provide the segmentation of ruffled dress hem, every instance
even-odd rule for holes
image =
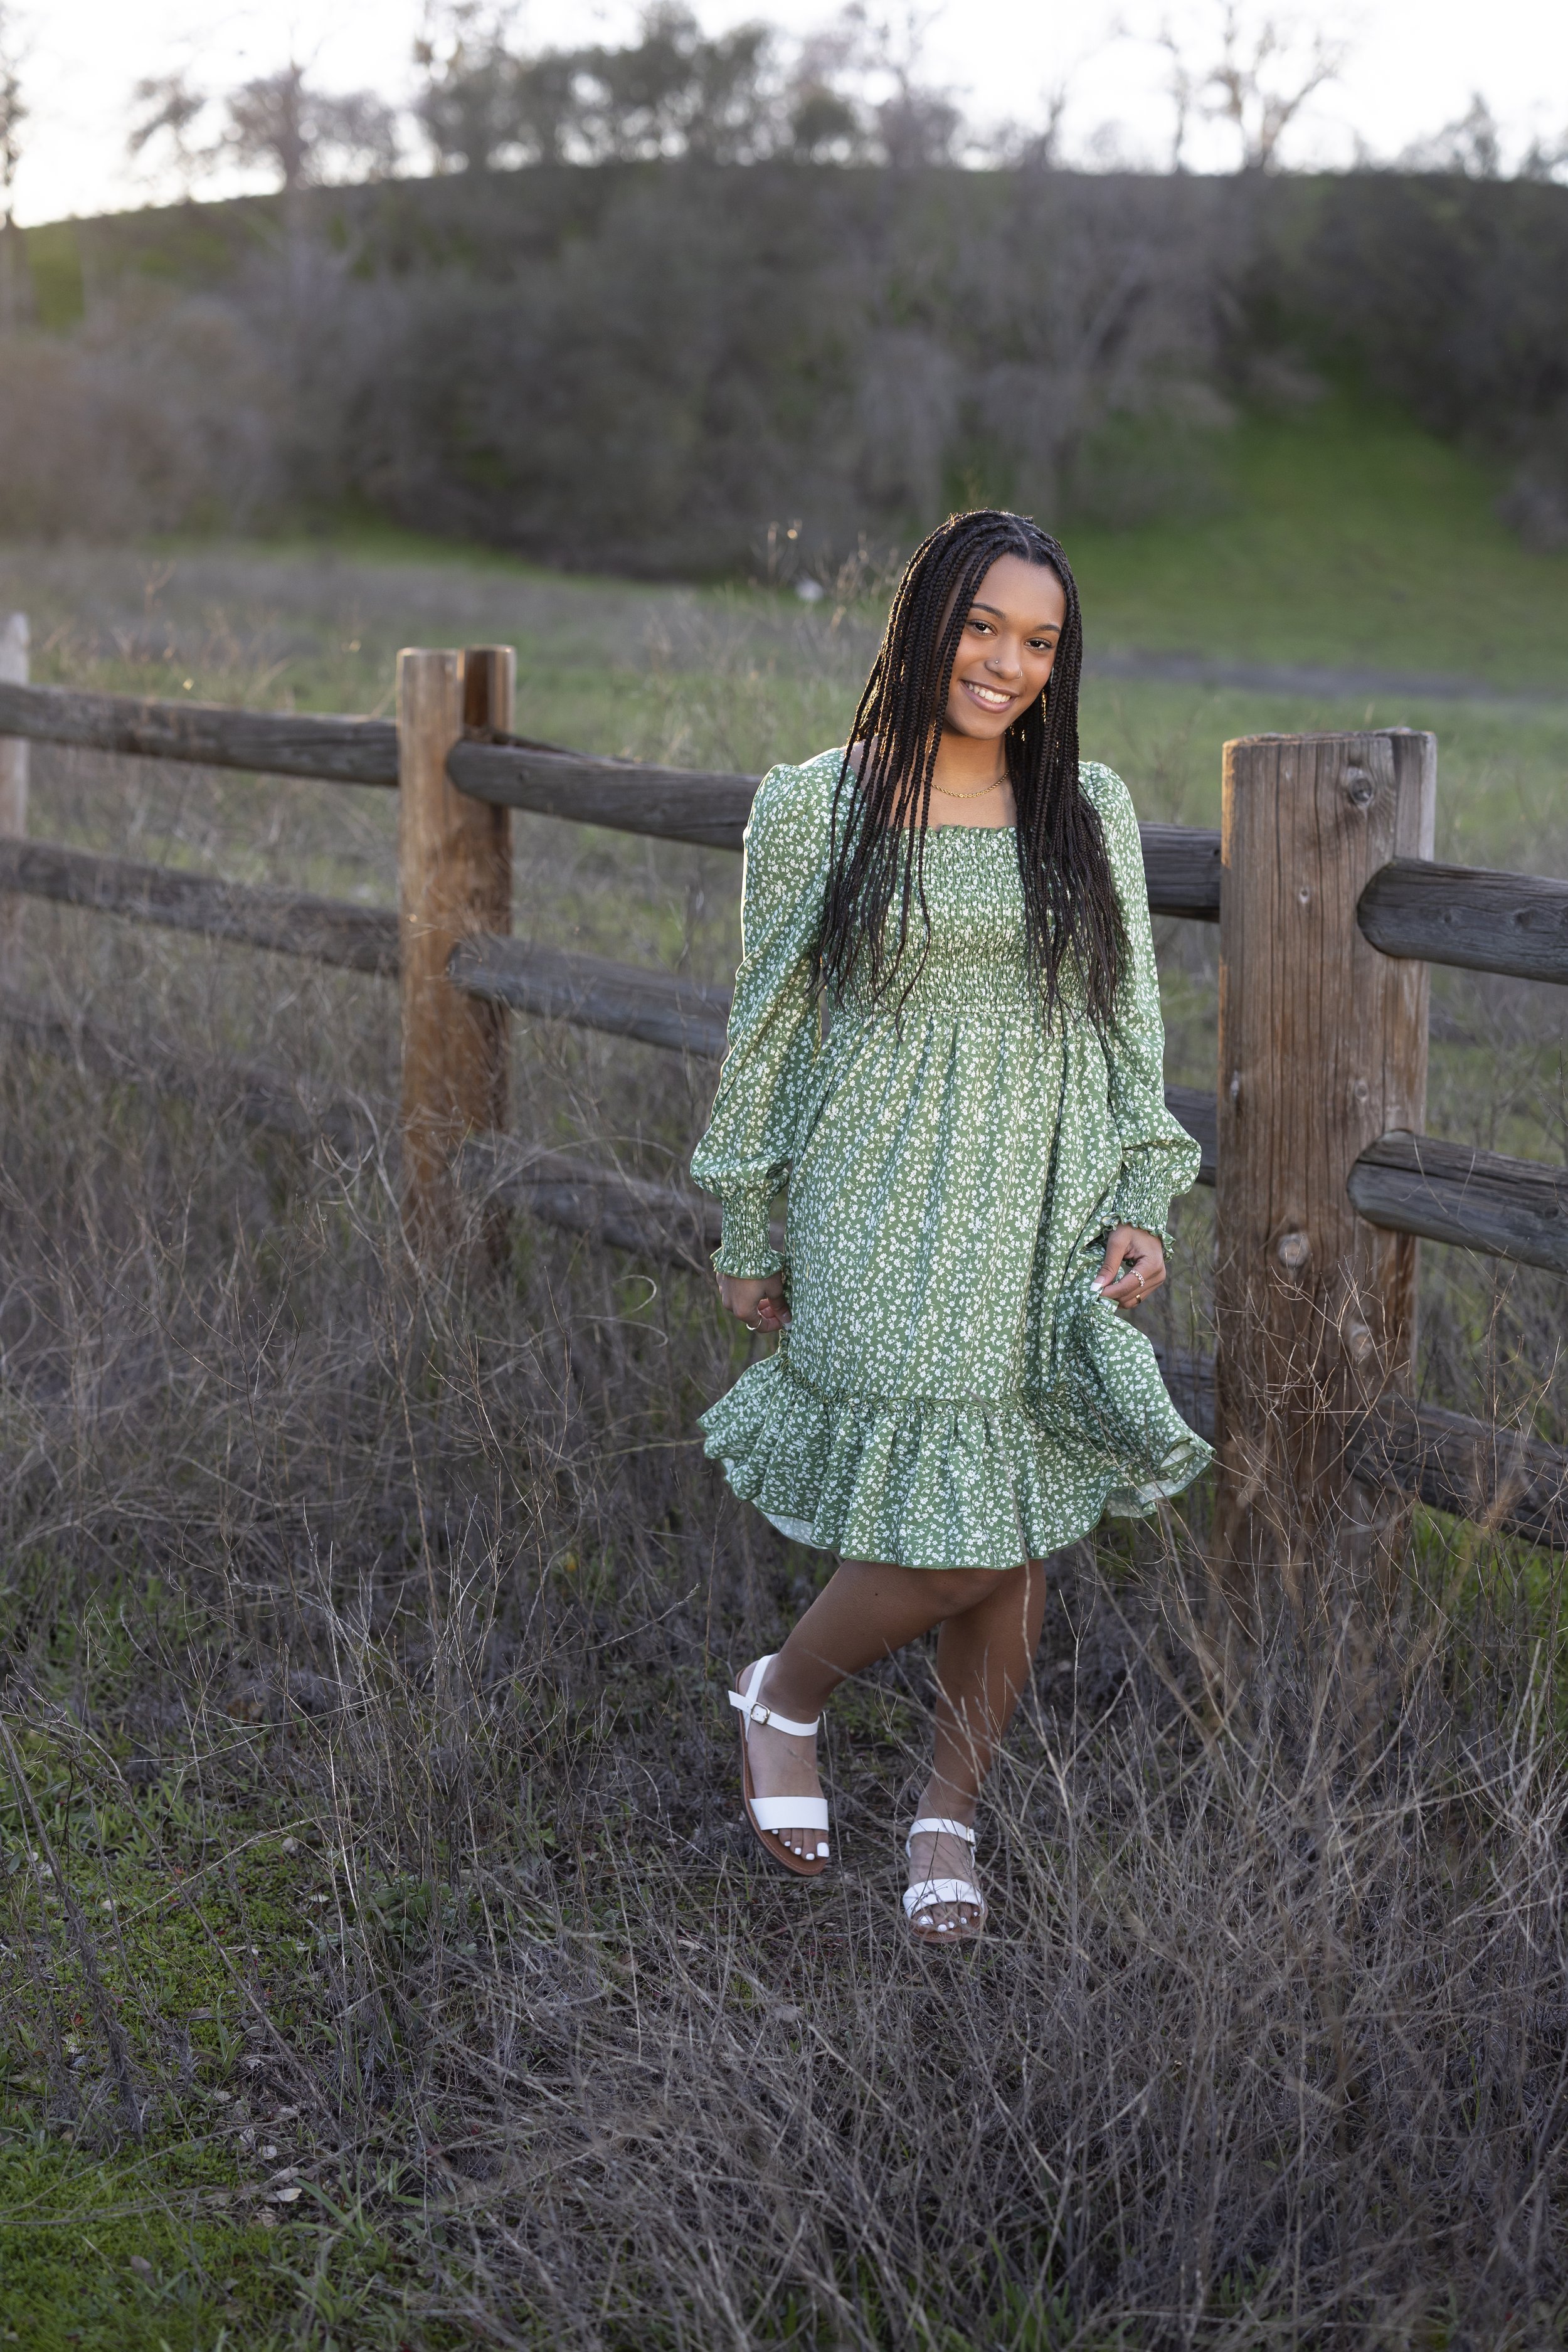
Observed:
[[[1007,1569],[1050,1555],[1090,1532],[1107,1511],[1120,1517],[1142,1517],[1198,1477],[1212,1457],[1210,1446],[1182,1422],[1161,1387],[1156,1422],[1116,1451],[1101,1450],[1086,1431],[1085,1403],[1072,1381],[1052,1398],[980,1402],[826,1398],[813,1393],[777,1350],[754,1363],[700,1419],[708,1455],[720,1463],[732,1489],[791,1540],[844,1557],[925,1569]]]

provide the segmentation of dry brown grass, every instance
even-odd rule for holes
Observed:
[[[731,1503],[693,1437],[693,1417],[741,1360],[704,1288],[520,1222],[507,1265],[416,1268],[398,1236],[392,1143],[355,1162],[253,1135],[237,1117],[222,1059],[242,1051],[360,1091],[373,1117],[393,1085],[393,1009],[379,985],[29,908],[34,984],[208,1055],[208,1079],[190,1101],[24,1053],[0,1062],[0,1437],[11,1956],[1,2000],[16,2053],[0,2173],[26,2143],[81,2167],[123,2158],[166,2221],[223,2189],[231,2217],[272,2163],[214,2133],[212,2094],[228,2085],[310,2189],[275,2237],[317,2285],[241,2326],[242,2343],[896,2347],[1543,2346],[1562,2340],[1563,2108],[1568,2069],[1558,1571],[1546,1556],[1424,1523],[1399,1622],[1278,1621],[1239,1689],[1214,1671],[1198,1517],[1064,1556],[1034,1687],[982,1816],[993,1932],[972,1958],[911,1949],[902,1930],[897,1840],[919,1773],[930,1675],[914,1652],[840,1696],[826,1737],[838,1861],[808,1889],[769,1874],[738,1822],[723,1673],[780,1635],[823,1567]],[[126,788],[143,794],[142,855],[171,840],[221,861],[243,835],[270,873],[388,872],[385,803],[293,788],[42,762],[38,829],[123,844]],[[732,941],[733,864],[538,824],[523,832],[523,911],[634,953],[715,969]],[[517,1124],[667,1174],[688,1147],[711,1074],[642,1049],[519,1023]],[[323,2284],[353,2231],[372,2232],[388,2288],[333,2319]],[[216,2316],[228,2263],[191,2225],[182,2244]],[[1514,1379],[1549,1372],[1551,1328],[1521,1309]]]

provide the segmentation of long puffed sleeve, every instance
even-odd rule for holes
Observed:
[[[827,807],[832,789],[818,772],[837,761],[770,770],[758,789],[745,830],[742,894],[742,950],[728,1030],[728,1048],[709,1126],[689,1163],[695,1183],[723,1201],[722,1239],[711,1263],[720,1273],[756,1278],[778,1271],[784,1262],[769,1240],[769,1210],[788,1175],[820,1035],[814,982],[827,868]]]
[[[1129,967],[1121,995],[1117,1034],[1107,1043],[1110,1108],[1122,1145],[1122,1168],[1110,1203],[1110,1221],[1159,1234],[1169,1247],[1169,1204],[1196,1181],[1201,1149],[1165,1108],[1163,1078],[1163,1026],[1141,842],[1131,798],[1121,779],[1103,766],[1086,763],[1082,772],[1083,787],[1099,810],[1127,937]]]

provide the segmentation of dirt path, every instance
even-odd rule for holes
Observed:
[[[1445,675],[1426,676],[1376,670],[1237,662],[1196,655],[1109,651],[1090,656],[1084,665],[1089,677],[1142,682],[1164,682],[1299,695],[1315,698],[1403,697],[1445,700],[1551,706],[1568,702],[1568,685],[1561,689],[1500,687]]]

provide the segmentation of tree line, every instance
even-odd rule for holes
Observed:
[[[72,227],[88,297],[69,331],[13,333],[0,362],[0,527],[15,533],[259,527],[359,511],[571,562],[672,575],[757,571],[772,561],[822,572],[866,541],[887,550],[956,503],[1005,501],[1059,524],[1197,511],[1213,494],[1226,422],[1250,405],[1307,403],[1332,381],[1355,383],[1503,463],[1508,515],[1538,545],[1568,543],[1568,189],[1390,173],[1319,178],[1075,173],[1033,165],[984,170],[720,164],[687,159],[458,174],[260,198],[117,216]]]
[[[649,0],[629,41],[525,48],[516,39],[516,7],[487,0],[436,0],[415,49],[420,85],[405,117],[374,90],[322,91],[296,59],[224,93],[178,69],[138,82],[129,142],[132,155],[187,191],[213,172],[234,166],[273,173],[283,188],[386,173],[422,157],[438,172],[689,159],[718,164],[771,160],[908,167],[1065,160],[1060,139],[1072,75],[1046,92],[1033,117],[977,124],[926,64],[926,19],[879,16],[867,0],[852,0],[814,31],[793,40],[762,19],[709,36],[684,0]],[[1179,26],[1168,14],[1142,44],[1158,54],[1169,110],[1169,166],[1183,169],[1191,131],[1203,120],[1226,126],[1237,169],[1273,170],[1283,141],[1309,100],[1339,74],[1350,47],[1316,24],[1237,0],[1198,0]],[[1557,160],[1533,149],[1520,168],[1549,173]],[[1113,38],[1138,45],[1125,26]]]
[[[1289,113],[1335,60],[1310,42],[1291,53],[1225,11],[1216,50],[1172,54],[1173,163],[1197,106],[1233,122],[1241,168],[1229,176],[1065,169],[1049,121],[982,156],[910,48],[855,10],[789,50],[758,26],[709,38],[682,8],[656,7],[628,45],[521,53],[500,21],[463,5],[428,32],[419,108],[445,169],[419,179],[395,173],[396,128],[369,92],[321,94],[296,69],[216,98],[184,87],[144,85],[134,140],[184,142],[193,190],[214,155],[266,162],[276,195],[155,208],[5,240],[0,339],[0,530],[38,533],[257,528],[367,512],[565,562],[662,574],[829,570],[859,544],[900,545],[955,502],[1006,501],[1063,526],[1198,510],[1215,495],[1226,426],[1247,406],[1308,402],[1332,381],[1358,383],[1500,462],[1504,512],[1533,544],[1568,545],[1568,194],[1550,156],[1505,179],[1493,125],[1475,110],[1403,168],[1309,176],[1273,170]],[[17,245],[76,280],[43,331],[18,298]]]

